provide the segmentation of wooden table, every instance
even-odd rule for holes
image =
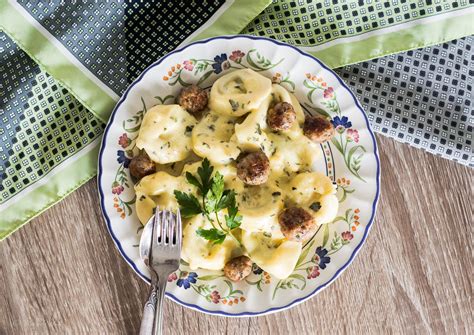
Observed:
[[[335,283],[312,299],[290,310],[263,317],[233,319],[205,315],[182,307],[167,300],[165,312],[169,322],[164,334],[309,334],[332,333],[372,334],[391,333],[474,333],[472,297],[472,170],[384,137],[378,136],[382,168],[382,194],[375,223],[365,245],[353,263]],[[0,302],[0,334],[67,333],[100,334],[132,334],[137,332],[148,287],[141,281],[121,258],[106,230],[99,208],[96,184],[93,180],[1,243]]]

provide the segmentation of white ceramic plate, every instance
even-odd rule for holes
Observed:
[[[350,264],[364,242],[374,218],[379,192],[379,164],[375,138],[369,127],[367,117],[354,96],[338,76],[315,58],[291,46],[269,39],[246,36],[228,36],[199,41],[167,55],[148,67],[127,90],[116,106],[106,128],[100,152],[98,180],[102,210],[110,233],[122,256],[144,280],[149,281],[148,271],[139,257],[138,246],[142,228],[135,213],[133,184],[127,167],[130,159],[136,150],[134,142],[145,110],[157,104],[172,103],[182,87],[195,82],[202,87],[210,87],[219,76],[238,68],[251,68],[283,86],[295,94],[307,113],[321,113],[329,116],[338,131],[332,142],[321,146],[321,159],[316,168],[326,173],[337,185],[337,193],[340,203],[339,213],[334,223],[321,227],[315,236],[306,246],[293,274],[287,280],[277,280],[256,267],[246,281],[235,283],[228,281],[221,273],[202,270],[191,272],[185,265],[168,279],[167,296],[180,304],[203,312],[228,316],[248,316],[265,314],[288,308],[311,297],[332,282]]]

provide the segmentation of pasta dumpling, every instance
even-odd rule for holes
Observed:
[[[270,97],[267,97],[260,106],[249,114],[241,124],[235,124],[235,135],[239,148],[244,151],[252,151],[261,150],[268,155],[270,154],[271,146],[268,136],[264,130],[267,128],[266,123],[266,115],[270,102]]]
[[[224,266],[232,257],[239,256],[241,252],[236,241],[228,235],[222,244],[215,244],[197,235],[196,232],[199,229],[209,229],[213,227],[206,217],[203,215],[197,215],[190,219],[183,231],[183,236],[182,251],[181,255],[182,259],[189,263],[189,267],[193,270],[200,268],[211,270],[221,270]]]
[[[191,136],[191,131],[197,122],[195,118],[178,105],[157,105],[147,111],[142,122],[136,144],[139,149],[144,149],[150,158],[155,162],[161,164],[165,164],[179,161],[185,159],[190,153],[192,149]]]
[[[319,151],[317,145],[301,134],[298,138],[298,146],[295,146],[293,140],[282,134],[272,133],[268,135],[273,147],[271,156],[269,158],[271,167],[273,172],[281,174],[285,172],[286,174],[301,171],[306,171],[311,170],[315,162],[319,157]]]
[[[249,69],[242,69],[244,70],[235,71],[225,75],[218,79],[213,85],[211,89],[209,103],[210,109],[219,113],[232,116],[241,116],[259,107],[265,99],[267,99],[271,91],[271,80]]]
[[[192,132],[192,142],[194,152],[201,157],[207,157],[211,162],[224,164],[228,163],[239,155],[240,151],[237,147],[235,142],[231,140],[234,130],[235,118],[223,115],[220,115],[211,111],[205,115],[201,121],[195,126]]]
[[[305,172],[297,175],[292,179],[288,186],[288,199],[293,204],[298,204],[302,207],[309,208],[317,224],[319,225],[332,222],[337,215],[338,207],[338,200],[335,194],[336,190],[330,179],[324,174],[320,172]]]
[[[302,246],[302,242],[290,241],[283,239],[270,237],[264,233],[261,233],[242,231],[242,243],[253,261],[261,268],[269,273],[273,276],[279,279],[285,279],[292,273],[301,254]]]
[[[139,183],[135,185],[136,199],[136,209],[137,215],[141,223],[144,224],[150,219],[153,214],[153,210],[158,206],[161,208],[177,208],[178,206],[175,198],[173,194],[174,190],[181,190],[186,192],[195,193],[194,187],[185,182],[184,177],[180,176],[175,177],[165,172],[161,171],[142,178]]]
[[[232,182],[228,183],[228,187],[236,192],[239,211],[242,216],[242,222],[240,228],[247,231],[256,232],[265,232],[273,235],[279,237],[283,236],[279,228],[278,219],[278,214],[282,209],[284,205],[282,191],[274,182],[270,181],[261,186],[251,186],[243,184],[240,180],[234,178]]]

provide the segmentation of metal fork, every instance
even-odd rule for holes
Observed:
[[[148,300],[145,305],[143,317],[140,329],[140,335],[158,334],[162,334],[163,303],[165,294],[167,279],[170,274],[178,269],[180,261],[182,238],[182,223],[179,208],[175,216],[171,211],[167,210],[160,211],[156,208],[154,217],[147,223],[152,225],[151,241],[144,241],[149,243],[144,247],[145,253],[144,260],[150,271],[151,275],[151,287]],[[148,245],[148,252],[145,250]]]

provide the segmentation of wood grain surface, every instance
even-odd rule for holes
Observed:
[[[472,249],[472,200],[473,170],[410,147],[379,136],[378,140],[382,165],[382,194],[375,223],[365,245],[353,263],[336,282],[316,296],[292,309],[268,316],[234,319],[205,315],[182,307],[168,300],[165,311],[167,322],[164,334],[305,334],[338,333],[361,334],[404,333],[474,334],[473,322],[472,289],[473,262]],[[136,334],[139,328],[142,311],[148,288],[121,258],[106,230],[99,208],[96,181],[93,180],[1,243],[0,300],[0,334]]]

